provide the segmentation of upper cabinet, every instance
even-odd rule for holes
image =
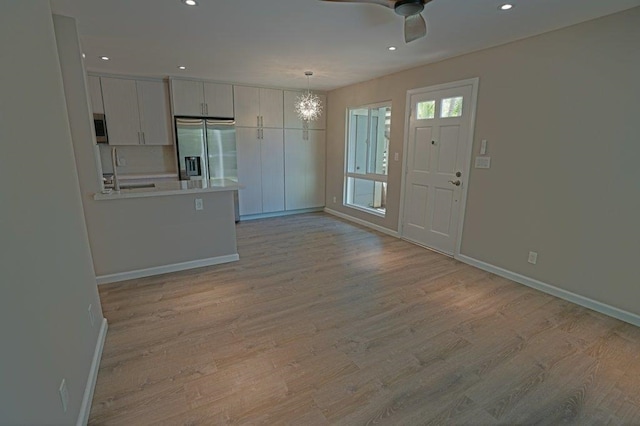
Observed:
[[[161,81],[136,81],[139,104],[140,122],[143,141],[144,145],[173,145],[170,115],[168,85]]]
[[[304,92],[298,91],[292,91],[284,90],[284,127],[290,129],[304,129],[303,121],[298,116],[295,109],[296,98]],[[326,128],[326,114],[325,114],[327,106],[326,101],[326,96],[322,94],[317,94],[322,103],[323,109],[322,113],[318,119],[313,121],[309,122],[308,129],[317,129],[322,130]]]
[[[105,117],[109,134],[109,145],[172,145],[172,140],[169,119],[170,114],[167,85],[161,81],[139,80],[104,77],[100,78]]]
[[[235,114],[236,125],[242,127],[283,128],[283,90],[271,89],[243,86],[234,86]]]
[[[104,114],[104,109],[103,105],[102,92],[101,88],[100,77],[96,76],[88,76],[87,79],[89,93],[91,102],[92,110],[93,114]]]
[[[172,79],[171,83],[173,110],[174,115],[181,116],[230,118],[234,117],[234,108],[233,89],[232,85],[189,80],[182,80]]]

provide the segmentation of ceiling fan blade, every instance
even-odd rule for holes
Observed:
[[[324,1],[334,2],[353,3],[365,3],[376,4],[387,7],[393,9],[395,5],[395,0],[321,0]]]
[[[405,19],[405,42],[408,43],[410,42],[426,36],[427,31],[426,27],[426,23],[424,19],[420,13],[408,16]]]

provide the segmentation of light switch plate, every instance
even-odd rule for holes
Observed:
[[[475,160],[475,168],[480,169],[490,169],[491,157],[476,157]]]
[[[528,262],[532,264],[536,264],[537,262],[538,253],[536,252],[530,251],[529,254],[528,258]]]
[[[203,210],[203,200],[198,198],[196,199],[195,200],[195,208],[197,211],[202,210]]]
[[[480,153],[481,155],[485,155],[487,151],[487,140],[482,140],[481,143]]]

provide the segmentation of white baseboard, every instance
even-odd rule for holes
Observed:
[[[640,316],[620,309],[571,292],[517,273],[501,268],[485,262],[460,254],[455,256],[456,259],[462,262],[530,287],[571,302],[609,316],[640,327]]]
[[[240,216],[240,221],[246,221],[277,217],[307,213],[321,212],[325,209],[322,207],[314,208],[294,210],[282,211],[270,213],[247,215]]]
[[[400,238],[400,234],[396,231],[391,230],[358,218],[356,218],[338,211],[327,208],[325,208],[324,212],[341,218],[370,228],[382,233],[398,238]]]
[[[96,279],[98,285],[145,277],[180,271],[202,267],[216,265],[240,260],[238,254],[233,254],[211,258],[166,265],[155,267],[137,270],[106,275],[97,276]]]
[[[107,319],[103,317],[101,328],[98,337],[91,366],[84,393],[81,407],[76,424],[78,426],[83,426],[87,424],[89,418],[98,372],[106,336],[108,327]]]

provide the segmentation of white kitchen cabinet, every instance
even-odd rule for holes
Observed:
[[[239,211],[240,215],[250,215],[262,213],[262,182],[261,159],[261,152],[260,141],[256,135],[258,131],[250,128],[236,128],[236,135],[237,162],[238,174],[238,181],[243,187],[238,191],[239,199]]]
[[[284,142],[282,129],[268,129],[246,128],[238,127],[236,131],[237,159],[238,167],[238,180],[243,187],[239,192],[239,209],[241,215],[249,215],[284,211]]]
[[[109,78],[101,77],[104,107],[109,141],[109,145],[138,145],[142,143],[140,124],[138,100],[136,84],[135,80],[114,78]]]
[[[171,145],[172,141],[169,120],[168,95],[165,83],[158,81],[152,81],[101,77],[101,83],[105,115],[110,145]]]
[[[295,109],[296,98],[304,92],[300,91],[291,91],[285,90],[283,95],[284,101],[284,127],[292,129],[304,129],[304,122],[298,116]],[[326,129],[326,117],[325,113],[327,105],[326,104],[326,96],[322,94],[316,94],[320,98],[323,107],[323,111],[319,118],[308,123],[308,129]]]
[[[144,145],[172,145],[172,135],[170,119],[169,97],[167,85],[161,81],[145,81],[141,80],[136,82],[139,103],[140,123],[143,140]]]
[[[271,89],[243,86],[234,86],[234,95],[235,105],[234,114],[237,127],[246,127],[283,128],[284,113],[283,110],[283,91],[278,89]]]
[[[104,114],[103,100],[101,88],[100,77],[96,76],[88,76],[87,81],[91,104],[92,108],[92,112],[96,114]]]
[[[174,115],[181,116],[230,118],[234,116],[233,86],[229,84],[214,83],[191,80],[181,80],[173,79],[171,83],[173,110]]]
[[[285,134],[284,154],[285,162],[285,190],[286,210],[294,210],[321,207],[325,205],[325,130],[318,130],[286,129]]]
[[[263,213],[267,213],[281,211],[285,210],[284,155],[283,129],[270,129],[266,128],[262,130],[261,151],[261,164],[263,203]]]

